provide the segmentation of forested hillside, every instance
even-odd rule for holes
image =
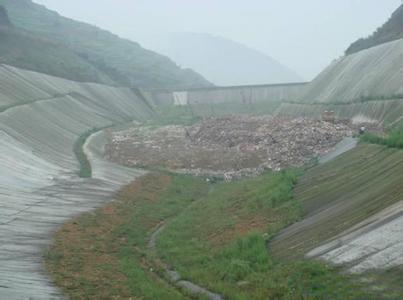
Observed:
[[[182,69],[168,58],[143,48],[137,43],[123,39],[109,32],[93,26],[66,18],[29,0],[0,0],[0,4],[7,10],[9,18],[14,27],[24,31],[25,38],[21,38],[20,32],[7,31],[7,40],[3,37],[2,44],[7,44],[2,47],[0,54],[1,62],[8,64],[74,80],[95,82],[127,86],[133,86],[147,88],[181,88],[206,86],[211,85],[202,76],[189,69]],[[54,50],[50,55],[48,47],[39,47],[45,53],[37,52],[38,46],[44,42]],[[26,47],[23,54],[19,52],[24,45],[33,45],[31,54],[31,47]],[[18,58],[23,56],[23,60]],[[45,61],[50,57],[50,61]]]
[[[395,40],[403,38],[403,5],[401,5],[392,15],[390,19],[382,26],[375,32],[370,36],[366,38],[362,38],[353,43],[346,51],[347,55],[385,43]]]

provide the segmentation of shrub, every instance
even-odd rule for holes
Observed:
[[[80,136],[79,137],[76,141],[74,145],[74,153],[80,165],[79,174],[78,174],[80,178],[90,178],[92,175],[92,168],[90,163],[85,153],[83,148],[86,141],[92,134],[102,129],[98,129],[94,128],[94,129],[89,130]]]
[[[394,148],[403,149],[403,132],[399,130],[395,130],[390,133],[387,137],[381,137],[371,133],[367,133],[361,136],[361,141],[369,143],[382,145],[386,146],[390,148]]]

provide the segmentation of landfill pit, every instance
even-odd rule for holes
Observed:
[[[142,126],[134,127],[118,131],[109,131],[109,142],[105,149],[105,156],[108,160],[131,167],[154,168],[164,168],[182,173],[197,175],[225,177],[229,179],[247,176],[256,176],[268,169],[277,171],[287,167],[298,167],[315,158],[325,154],[329,151],[346,136],[352,136],[354,129],[345,121],[327,122],[316,119],[306,119],[302,118],[292,119],[267,116],[228,116],[216,118],[207,118],[200,122],[191,126],[181,126],[173,125],[160,127]]]

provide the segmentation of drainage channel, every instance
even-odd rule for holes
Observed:
[[[225,300],[220,294],[215,293],[192,282],[191,281],[183,280],[180,274],[176,271],[171,269],[164,263],[164,270],[170,282],[177,287],[184,290],[192,295],[196,296],[198,295],[202,295],[206,297],[211,300]],[[167,226],[168,223],[162,222],[155,230],[150,237],[148,244],[148,248],[155,253],[157,253],[156,248],[156,242],[159,236]]]

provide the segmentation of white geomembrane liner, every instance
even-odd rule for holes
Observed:
[[[403,94],[403,61],[402,57],[403,49],[403,39],[401,39],[361,51],[357,53],[342,57],[334,62],[314,79],[307,87],[299,102],[306,103],[341,103],[360,102],[368,100],[384,99],[391,98]]]
[[[333,110],[339,118],[350,118],[357,122],[370,122],[392,124],[396,122],[403,114],[403,39],[376,46],[341,58],[335,61],[322,72],[311,82],[294,102],[285,101],[278,110],[278,115],[309,116],[319,116],[326,110]]]
[[[346,232],[341,234],[335,239],[311,251],[306,255],[309,257],[320,257],[337,265],[347,265],[350,272],[358,273],[374,269],[386,269],[403,264],[403,201],[400,202],[386,209],[362,222]]]
[[[74,144],[79,137],[90,130],[133,121],[143,121],[150,117],[153,113],[145,103],[129,89],[109,87],[97,84],[78,83],[37,73],[0,65],[0,241],[0,299],[42,299],[63,298],[59,290],[50,283],[42,264],[42,252],[50,242],[52,232],[59,226],[75,215],[95,208],[110,200],[114,192],[143,173],[137,170],[125,168],[102,160],[101,150],[105,140],[102,133],[95,134],[88,139],[85,148],[93,170],[93,178],[83,179],[77,177],[79,166],[73,152]],[[90,146],[93,140],[98,150]]]

